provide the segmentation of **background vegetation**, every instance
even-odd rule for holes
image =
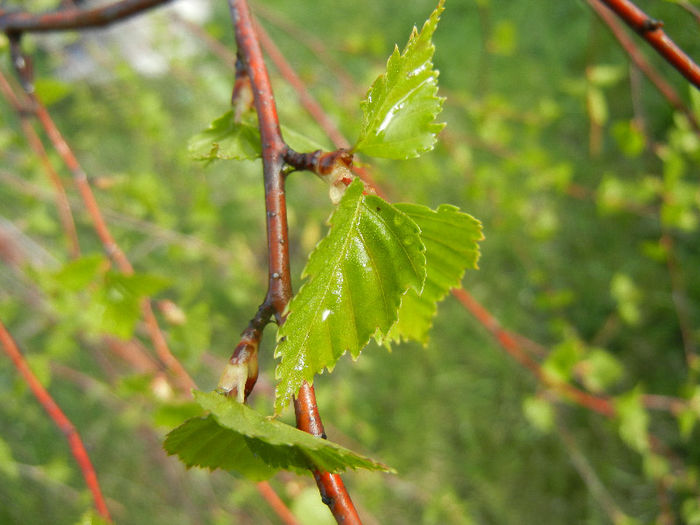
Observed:
[[[700,140],[690,124],[643,78],[585,2],[450,0],[434,39],[447,125],[436,151],[416,161],[375,163],[371,171],[393,201],[454,204],[483,221],[485,235],[479,272],[469,272],[464,286],[508,328],[538,343],[527,344],[550,378],[570,381],[600,396],[613,396],[618,415],[610,419],[564,401],[512,359],[453,298],[441,305],[430,344],[368,349],[356,363],[344,357],[333,374],[316,378],[317,394],[330,438],[396,467],[399,476],[355,472],[344,477],[367,523],[504,524],[551,523],[700,523],[698,447],[700,308],[700,252],[697,234],[700,215]],[[109,30],[25,38],[35,60],[38,91],[86,169],[113,230],[147,287],[159,288],[156,299],[178,305],[159,309],[173,350],[203,389],[213,388],[239,334],[261,301],[266,287],[264,213],[259,165],[220,162],[207,166],[188,158],[187,139],[228,108],[233,73],[181,19],[210,12],[194,22],[232,51],[235,47],[226,2],[180,2]],[[152,370],[127,364],[119,337],[147,341],[134,315],[138,302],[114,305],[99,269],[103,253],[76,198],[74,207],[84,258],[81,266],[72,265],[44,170],[27,145],[11,105],[0,104],[0,317],[24,349],[33,367],[83,435],[118,524],[275,523],[277,519],[249,481],[185,469],[161,450],[162,435],[185,418],[190,407],[173,396]],[[422,23],[435,6],[431,1],[288,2],[269,0],[251,7],[318,100],[347,136],[356,136],[360,120],[359,102],[396,42],[403,44],[412,25]],[[65,443],[6,360],[0,368],[0,523],[75,523],[91,502]],[[295,173],[289,181],[290,231],[295,278],[322,232],[330,210],[326,187],[310,176]],[[279,475],[272,484],[306,524],[330,521],[311,478]],[[700,57],[697,21],[674,3],[649,0],[638,5],[666,22],[666,29],[692,57]],[[272,75],[281,121],[331,147],[280,76]],[[272,402],[272,329],[261,349],[261,379],[251,402],[268,410]],[[700,96],[650,51],[646,52],[700,118]],[[0,69],[10,74],[7,42],[0,39]],[[21,6],[39,10],[54,2],[32,1]]]

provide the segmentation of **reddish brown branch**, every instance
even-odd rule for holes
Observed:
[[[268,482],[258,482],[256,485],[260,493],[269,505],[286,525],[300,525],[293,514],[277,494]]]
[[[19,38],[13,37],[10,42],[13,55],[13,61],[29,99],[29,105],[47,134],[54,147],[71,173],[86,210],[91,219],[93,227],[106,253],[115,263],[118,269],[127,276],[133,274],[134,270],[130,262],[111,234],[89,183],[87,176],[75,155],[48,112],[34,92],[31,75],[31,64],[28,58],[23,56],[19,48]],[[182,365],[172,353],[154,315],[149,298],[144,298],[142,305],[143,319],[156,353],[161,360],[171,371],[177,379],[182,389],[187,393],[196,385]]]
[[[287,218],[283,168],[289,149],[282,139],[274,98],[267,71],[246,0],[229,0],[238,49],[238,55],[243,63],[252,87],[255,109],[257,113],[262,145],[263,172],[267,218],[267,231],[269,284],[264,304],[273,308],[275,318],[280,326],[284,321],[284,310],[292,295],[289,260]],[[361,523],[340,477],[323,472],[313,472],[324,503],[328,504],[336,520],[340,523]],[[323,434],[322,426],[316,405],[313,389],[305,382],[295,400],[295,410],[297,414],[297,427],[318,436]]]
[[[650,17],[629,0],[601,0],[604,4],[619,16],[623,21],[643,38],[668,62],[696,87],[700,89],[700,67],[663,31],[663,23]]]
[[[54,188],[55,202],[62,228],[67,239],[70,256],[76,259],[81,254],[76,229],[65,188],[59,176],[51,163],[41,140],[34,129],[6,77],[0,71],[0,90],[3,95],[18,114],[23,132],[31,148],[38,157]]]
[[[30,388],[34,395],[46,412],[66,438],[75,459],[78,464],[86,484],[92,494],[96,510],[102,517],[111,522],[111,518],[101,491],[95,470],[90,460],[81,438],[74,426],[31,370],[16,344],[2,322],[0,322],[0,342],[16,368]]]
[[[313,474],[319,488],[322,500],[328,506],[338,522],[350,525],[356,524],[361,525],[361,520],[339,475],[313,469]],[[313,386],[304,383],[298,393],[294,404],[297,423],[298,428],[321,439],[327,439],[318,410]]]
[[[267,54],[280,72],[295,91],[301,102],[304,107],[338,148],[348,149],[350,145],[336,125],[329,117],[314,98],[310,96],[304,84],[273,41],[259,24],[255,23],[255,29],[257,33],[260,44],[265,50]]]
[[[634,63],[656,87],[659,91],[669,102],[674,108],[682,112],[697,131],[700,131],[700,126],[692,112],[691,112],[673,87],[654,67],[623,29],[611,11],[604,6],[601,0],[588,0],[589,5],[609,28],[615,37]]]
[[[611,418],[615,413],[615,407],[609,399],[592,395],[577,388],[567,383],[552,382],[543,372],[540,365],[526,353],[515,336],[501,327],[497,320],[479,303],[466,291],[462,289],[453,289],[452,293],[460,302],[492,335],[507,353],[522,365],[533,373],[538,380],[572,401],[591,410]]]
[[[23,11],[13,11],[8,9],[0,8],[0,30],[6,33],[41,32],[71,30],[105,26],[138,14],[146,10],[166,3],[171,0],[121,0],[110,4],[89,9],[70,8],[43,14],[34,14]]]

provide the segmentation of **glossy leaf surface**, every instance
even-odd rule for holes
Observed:
[[[444,7],[442,0],[419,33],[415,27],[403,52],[396,46],[387,63],[386,73],[376,79],[361,106],[363,113],[362,129],[355,149],[372,156],[399,159],[413,158],[433,148],[438,134],[445,124],[433,122],[441,110],[444,99],[438,96],[437,72],[433,67],[432,60],[435,48],[431,40]]]
[[[452,205],[442,205],[435,211],[425,206],[413,204],[396,204],[395,206],[411,218],[421,228],[421,238],[426,248],[427,275],[422,294],[410,289],[403,297],[397,323],[392,328],[390,335],[392,340],[416,340],[425,344],[437,309],[437,303],[443,299],[451,288],[459,287],[466,269],[476,269],[479,256],[478,241],[483,239],[480,222]]]
[[[312,253],[302,275],[308,279],[289,305],[289,315],[278,332],[278,343],[275,356],[281,359],[276,371],[278,381],[275,406],[278,413],[297,392],[303,381],[311,382],[314,376],[325,368],[332,369],[339,358],[348,350],[355,359],[372,336],[376,334],[381,339],[395,322],[402,295],[410,288],[420,292],[426,276],[424,250],[418,226],[405,214],[379,197],[362,194],[363,184],[357,179],[347,189],[331,219],[331,230]]]
[[[364,457],[327,440],[318,438],[276,420],[267,418],[246,406],[215,392],[194,392],[196,403],[211,413],[206,417],[192,418],[168,434],[164,446],[168,454],[176,454],[188,466],[197,466],[212,469],[218,468],[237,472],[249,478],[257,480],[267,479],[280,469],[292,470],[303,474],[314,468],[336,473],[351,469],[391,471],[388,467]]]

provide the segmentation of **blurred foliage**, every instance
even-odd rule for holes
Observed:
[[[609,32],[582,2],[449,0],[434,38],[446,126],[434,152],[416,161],[376,161],[372,172],[393,200],[456,205],[483,221],[485,235],[479,269],[464,284],[508,328],[540,343],[531,348],[548,377],[613,397],[618,416],[608,419],[561,400],[503,352],[482,327],[454,300],[441,305],[430,344],[368,349],[356,363],[342,358],[333,374],[316,378],[318,399],[331,439],[395,466],[398,476],[359,472],[345,477],[367,523],[490,524],[565,523],[700,523],[699,440],[700,251],[697,243],[700,214],[700,137],[689,123],[634,69]],[[233,73],[168,9],[114,28],[77,35],[27,36],[25,46],[34,58],[39,92],[89,175],[106,218],[138,272],[130,281],[110,271],[65,169],[60,168],[74,206],[84,259],[70,261],[46,173],[27,145],[11,107],[0,101],[0,313],[39,376],[83,435],[118,524],[277,523],[277,519],[250,482],[196,470],[188,472],[160,449],[165,430],[194,413],[170,388],[152,361],[135,362],[131,345],[150,346],[143,327],[135,323],[134,306],[147,287],[155,296],[170,345],[204,391],[214,387],[222,366],[266,291],[266,264],[263,196],[259,161],[202,163],[190,160],[187,141],[229,108]],[[312,92],[348,137],[356,137],[363,119],[359,102],[384,66],[387,53],[435,8],[434,2],[288,2],[269,0],[252,7]],[[89,495],[63,438],[4,359],[0,371],[0,523],[92,523]],[[288,182],[290,242],[296,279],[331,210],[325,186],[310,176],[295,173]],[[321,523],[326,513],[308,477],[279,475],[272,484],[305,523]],[[696,21],[674,2],[640,2],[693,57],[700,57]],[[273,68],[273,81],[282,122],[323,144],[329,143]],[[182,2],[185,7],[210,6],[211,16],[201,24],[210,36],[235,49],[226,2]],[[273,394],[272,329],[262,343],[261,378],[250,403],[269,413]],[[700,96],[637,39],[639,45],[700,118]],[[6,41],[0,40],[2,72],[10,73]],[[38,10],[58,3],[35,0],[15,4]]]

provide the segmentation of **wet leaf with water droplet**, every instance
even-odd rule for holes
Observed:
[[[395,322],[402,295],[409,289],[421,292],[426,275],[424,247],[420,237],[420,229],[408,215],[376,196],[362,194],[364,185],[357,179],[348,188],[332,217],[330,231],[311,254],[302,276],[308,279],[290,303],[288,316],[278,333],[278,345],[274,356],[281,359],[276,371],[277,385],[275,406],[278,413],[297,392],[303,381],[312,382],[314,376],[325,368],[332,369],[339,358],[348,350],[355,359],[372,336],[377,335],[380,340]]]
[[[437,135],[445,125],[434,121],[442,109],[443,98],[438,96],[437,71],[433,69],[432,57],[435,49],[431,39],[444,8],[442,0],[419,33],[415,27],[402,54],[396,46],[387,63],[386,73],[376,79],[362,104],[363,121],[359,139],[354,149],[372,156],[399,159],[414,158],[425,152],[433,149]]]

